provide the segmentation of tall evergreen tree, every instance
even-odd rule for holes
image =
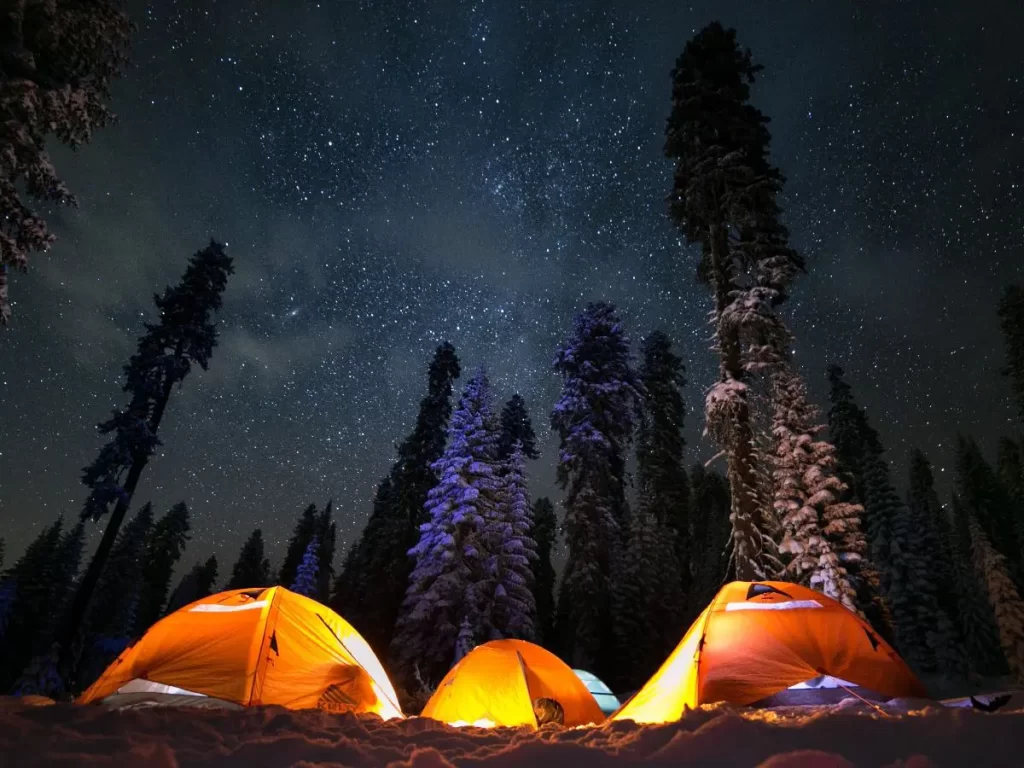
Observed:
[[[776,200],[785,179],[768,159],[770,137],[765,116],[750,104],[750,86],[760,68],[752,63],[751,52],[737,46],[735,32],[712,22],[688,42],[673,71],[673,105],[666,129],[665,155],[675,160],[674,186],[668,199],[670,215],[689,243],[699,243],[703,252],[696,273],[709,285],[713,303],[712,321],[720,363],[720,376],[706,397],[707,430],[726,453],[731,490],[733,558],[737,579],[754,579],[770,577],[777,567],[773,543],[756,500],[756,475],[750,387],[753,377],[774,364],[788,342],[788,334],[772,310],[785,299],[788,285],[803,266],[802,258],[788,246],[788,233],[779,220],[780,210]]]
[[[537,609],[533,591],[533,565],[537,558],[535,541],[531,538],[532,516],[525,473],[526,456],[521,442],[515,441],[511,455],[503,463],[499,458],[497,468],[500,478],[499,492],[493,518],[486,521],[488,550],[494,562],[493,575],[495,583],[490,621],[490,634],[494,639],[509,638],[534,640],[536,636]]]
[[[135,636],[144,585],[143,575],[147,565],[147,546],[154,524],[154,517],[151,504],[147,502],[123,528],[111,552],[108,563],[99,582],[87,623],[91,633],[101,638],[115,639],[126,644]]]
[[[12,600],[6,630],[0,643],[0,692],[7,693],[32,656],[41,650],[54,608],[49,602],[53,584],[54,566],[63,531],[63,519],[59,518],[53,524],[44,528],[29,545],[23,555],[3,576],[8,598]]]
[[[689,589],[690,575],[689,502],[690,492],[689,481],[684,462],[685,441],[682,434],[686,412],[681,390],[686,382],[683,362],[672,350],[672,341],[663,331],[653,331],[642,343],[642,362],[639,374],[644,393],[640,412],[637,442],[637,476],[639,491],[646,499],[651,512],[673,541],[678,569],[681,577],[680,586],[684,595]]]
[[[983,579],[974,566],[974,555],[971,538],[969,514],[957,495],[953,495],[952,508],[952,536],[954,556],[952,561],[956,580],[957,614],[960,632],[971,669],[978,674],[988,676],[997,676],[1007,673],[1006,662],[1000,646],[995,616],[987,596],[987,590]]]
[[[864,480],[869,457],[885,453],[878,433],[870,424],[865,413],[854,400],[852,389],[844,379],[843,368],[831,364],[828,368],[831,407],[828,414],[829,434],[836,451],[843,478],[848,484],[855,498],[863,500],[865,496]]]
[[[451,344],[446,342],[438,346],[428,370],[428,392],[421,401],[414,430],[397,448],[398,457],[387,478],[379,484],[367,525],[346,561],[346,567],[337,579],[332,605],[354,625],[378,654],[383,654],[391,642],[400,608],[404,599],[414,561],[408,554],[418,541],[420,525],[426,521],[425,507],[428,493],[439,482],[433,466],[445,450],[445,436],[452,410],[453,383],[460,375],[459,361]]]
[[[947,616],[955,619],[958,611],[955,566],[956,556],[950,518],[940,503],[935,487],[932,466],[925,454],[920,449],[913,449],[910,458],[908,505],[913,527],[919,532],[920,554],[927,560],[931,578],[931,587],[936,601]]]
[[[998,477],[1003,489],[1009,495],[1010,513],[1015,534],[1016,543],[1019,548],[1017,559],[1019,570],[1024,571],[1024,443],[1020,443],[1010,438],[1003,437],[999,441],[997,464]]]
[[[316,505],[311,502],[303,511],[295,525],[277,579],[277,583],[287,587],[294,582],[299,567],[302,562],[310,541],[316,536],[319,525],[319,517]]]
[[[538,643],[549,647],[555,642],[555,601],[554,592],[556,581],[556,573],[552,564],[552,554],[557,542],[557,520],[554,507],[549,498],[541,497],[534,502],[532,513],[532,526],[530,537],[536,544],[537,557],[533,564],[533,578],[534,598],[537,614],[536,628]]]
[[[326,604],[330,595],[331,580],[334,576],[334,570],[333,563],[335,554],[337,534],[336,524],[333,520],[333,500],[329,499],[326,505],[317,518],[316,538],[318,542],[317,560],[318,566],[317,599]]]
[[[225,587],[226,591],[231,590],[270,586],[272,583],[271,566],[264,553],[265,549],[261,530],[257,527],[243,545],[238,558],[232,569],[232,575]]]
[[[170,613],[212,594],[214,585],[218,575],[218,564],[216,556],[212,556],[202,563],[196,563],[190,571],[184,575],[171,595],[166,612]]]
[[[407,680],[417,677],[436,683],[458,657],[458,651],[489,639],[495,581],[487,523],[494,518],[501,488],[497,458],[497,422],[492,411],[489,380],[481,367],[468,383],[452,416],[446,451],[433,467],[441,482],[428,494],[429,521],[421,527],[421,538],[411,552],[416,560],[392,645],[392,654],[400,674]]]
[[[1024,601],[1009,575],[1005,558],[992,546],[982,528],[972,517],[969,522],[975,566],[982,578],[991,605],[994,612],[1000,643],[1011,673],[1018,682],[1024,683]]]
[[[0,133],[0,209],[5,214],[0,222],[0,326],[8,322],[11,310],[8,298],[8,271],[26,271],[30,252],[47,250],[55,240],[41,215],[29,209],[25,196],[47,204],[77,205],[73,194],[58,176],[44,144],[50,137],[75,150],[90,140],[94,131],[110,123],[114,117],[107,107],[112,81],[120,76],[126,65],[132,25],[119,0],[98,0],[88,3],[58,3],[45,0],[15,0],[5,4],[0,20],[0,111],[3,118]]]
[[[855,584],[847,569],[847,564],[857,564],[867,552],[864,536],[860,528],[861,507],[840,500],[847,487],[836,474],[835,448],[818,437],[825,426],[818,424],[818,411],[807,399],[804,384],[797,374],[788,368],[780,371],[774,376],[772,398],[774,409],[772,428],[774,447],[774,508],[781,520],[784,536],[779,550],[790,557],[785,570],[793,580],[820,591],[840,602],[850,610],[859,613]]]
[[[615,673],[611,680],[618,690],[636,690],[654,673],[681,638],[685,630],[683,614],[685,610],[679,565],[675,551],[673,531],[658,520],[647,499],[642,499],[629,516],[625,541],[614,562],[612,591],[616,658]]]
[[[137,637],[145,633],[162,615],[170,587],[171,577],[189,539],[190,527],[188,509],[183,501],[173,506],[165,516],[155,523],[147,541],[141,576],[141,588],[135,626],[132,634]]]
[[[1009,285],[1006,289],[999,305],[998,314],[1005,341],[1007,364],[1004,372],[1010,379],[1011,385],[1017,404],[1020,419],[1024,422],[1024,285]]]
[[[558,348],[553,369],[562,376],[562,393],[551,415],[551,424],[560,439],[556,479],[566,492],[564,528],[568,552],[560,598],[563,657],[575,667],[592,670],[600,676],[612,666],[613,646],[609,580],[620,528],[626,517],[625,462],[634,427],[634,413],[643,388],[633,369],[628,338],[612,303],[591,303],[575,318],[572,337]]]
[[[192,257],[180,284],[153,298],[160,313],[158,323],[145,323],[146,333],[140,338],[136,352],[125,367],[124,391],[132,394],[128,408],[115,411],[112,419],[99,425],[100,433],[113,435],[92,464],[84,470],[83,481],[90,489],[82,517],[98,520],[109,512],[110,503],[115,504],[102,538],[76,593],[67,625],[60,638],[62,673],[73,678],[73,643],[87,613],[91,599],[143,471],[160,443],[157,433],[173,389],[181,385],[195,364],[206,370],[217,340],[217,330],[212,316],[222,306],[222,295],[233,267],[222,246],[213,241]]]
[[[500,418],[501,429],[499,443],[498,456],[501,461],[507,461],[512,454],[514,446],[517,441],[521,444],[523,453],[526,458],[536,460],[539,456],[539,452],[536,447],[536,437],[525,401],[520,394],[514,394],[504,406]]]
[[[707,471],[703,465],[695,463],[690,472],[691,497],[690,536],[694,545],[690,551],[692,580],[688,603],[688,614],[683,622],[688,626],[710,602],[723,584],[729,580],[730,545],[731,527],[729,517],[731,508],[730,491],[727,480],[721,475],[713,471]]]
[[[315,534],[308,544],[296,572],[295,578],[289,590],[317,600],[319,596],[319,575],[318,552],[321,545],[318,538]]]

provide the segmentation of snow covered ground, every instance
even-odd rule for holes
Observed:
[[[240,710],[145,708],[108,711],[99,706],[76,707],[71,705],[29,706],[17,699],[0,698],[0,766],[106,766],[264,768],[283,766],[415,766],[419,768],[526,765],[530,768],[583,766],[656,765],[670,766],[731,765],[770,768],[836,768],[850,766],[901,766],[911,768],[938,766],[1024,766],[1024,696],[1017,694],[1008,706],[993,714],[916,702],[892,703],[884,716],[851,701],[814,713],[746,710],[715,706],[690,713],[678,724],[638,727],[628,723],[571,730],[550,726],[542,731],[455,729],[422,717],[390,722],[315,711],[295,712],[277,708]]]

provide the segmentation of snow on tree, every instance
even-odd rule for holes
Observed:
[[[295,525],[287,547],[285,556],[277,577],[277,583],[286,586],[292,584],[295,580],[298,569],[303,560],[309,544],[316,534],[318,515],[316,504],[311,502],[303,511]]]
[[[533,578],[534,600],[537,614],[536,625],[537,641],[542,645],[551,646],[555,639],[555,605],[554,590],[556,582],[556,575],[551,559],[557,540],[557,520],[554,507],[549,498],[541,497],[535,501],[532,511],[532,525],[529,537],[535,542],[537,558],[533,562]]]
[[[788,342],[788,334],[772,309],[785,300],[787,287],[804,262],[788,244],[788,233],[779,221],[780,211],[776,199],[783,185],[783,175],[768,160],[770,135],[766,127],[768,119],[749,103],[751,84],[760,68],[752,63],[751,53],[738,47],[735,33],[714,21],[688,42],[673,71],[673,106],[666,131],[665,154],[676,161],[673,189],[668,199],[670,216],[690,243],[699,243],[703,252],[696,273],[710,287],[713,304],[711,319],[720,365],[719,379],[708,391],[705,401],[708,434],[718,443],[727,458],[732,508],[731,514],[734,568],[738,579],[763,579],[773,576],[777,566],[774,544],[757,503],[757,465],[752,428],[752,380],[776,364]]]
[[[658,520],[648,500],[644,497],[629,516],[624,544],[615,557],[612,583],[615,653],[616,662],[613,676],[609,679],[617,690],[636,690],[653,674],[679,641],[685,629],[683,616],[685,608],[673,531]]]
[[[683,360],[673,352],[671,339],[663,331],[654,331],[642,342],[642,362],[639,374],[644,393],[640,410],[636,449],[637,459],[637,480],[639,493],[645,496],[652,512],[673,541],[680,578],[681,598],[688,591],[691,578],[689,552],[691,547],[689,525],[690,487],[684,461],[685,441],[682,434],[685,416],[685,406],[681,391],[686,382]],[[698,546],[703,546],[703,542],[693,542]]]
[[[0,227],[0,325],[6,325],[12,312],[8,296],[9,272],[27,270],[30,252],[47,250],[55,240],[42,216],[28,208],[27,197],[49,204],[76,205],[74,196],[58,176],[45,145],[50,137],[75,150],[90,140],[94,130],[110,123],[115,118],[106,105],[111,84],[127,64],[127,52],[133,27],[119,0],[93,0],[88,3],[56,2],[49,0],[13,0],[6,4],[0,21],[0,124],[0,209],[4,214]]]
[[[169,598],[166,613],[171,613],[183,607],[212,594],[214,585],[218,575],[218,564],[216,556],[212,556],[203,563],[196,563],[190,571],[183,576]]]
[[[290,590],[313,599],[318,599],[319,595],[318,589],[319,573],[318,553],[320,543],[318,538],[315,534],[307,545],[301,561],[296,571],[294,580],[290,586]]]
[[[520,394],[514,394],[504,406],[501,413],[500,420],[501,428],[498,451],[498,458],[502,461],[507,461],[512,454],[514,446],[517,441],[521,444],[524,457],[528,459],[537,459],[540,454],[536,447],[536,437],[525,401]]]
[[[498,423],[492,410],[490,384],[482,366],[467,384],[451,419],[446,450],[432,466],[440,481],[429,493],[426,504],[430,519],[422,525],[419,543],[409,552],[416,559],[391,648],[398,672],[409,681],[417,674],[430,683],[438,682],[461,650],[491,637],[490,619],[495,589],[496,562],[492,553],[489,526],[495,518],[501,488],[497,458]]]
[[[414,563],[408,552],[418,542],[420,526],[425,522],[425,506],[429,491],[437,485],[439,479],[432,468],[444,451],[446,434],[452,410],[453,382],[460,377],[459,360],[452,345],[446,342],[438,346],[428,369],[428,392],[421,401],[414,430],[397,448],[397,459],[386,478],[379,484],[365,529],[346,558],[346,566],[336,581],[331,605],[357,628],[371,646],[381,655],[389,648]]]
[[[238,558],[233,567],[231,577],[226,585],[225,590],[243,589],[257,587],[269,587],[272,583],[270,562],[265,556],[265,547],[261,529],[256,528],[241,548]]]
[[[124,369],[124,391],[132,394],[126,409],[117,409],[111,419],[99,425],[100,433],[113,435],[94,462],[83,471],[83,483],[91,489],[81,517],[98,520],[110,512],[110,518],[98,547],[78,587],[67,624],[59,639],[62,651],[62,668],[65,674],[74,675],[73,644],[88,610],[92,595],[113,546],[143,470],[160,444],[157,434],[173,389],[182,384],[195,364],[206,371],[217,340],[217,328],[213,316],[221,307],[228,276],[233,272],[232,263],[221,245],[211,241],[209,246],[192,257],[180,283],[154,298],[160,316],[157,323],[145,323],[146,333],[139,339],[137,350]]]
[[[1011,285],[1006,288],[997,310],[1005,342],[1007,363],[1004,374],[1010,378],[1011,385],[1017,404],[1020,419],[1024,422],[1024,287],[1017,285]]]
[[[856,588],[845,565],[860,561],[866,549],[860,525],[861,506],[840,501],[846,487],[836,474],[835,448],[828,442],[819,438],[824,426],[818,423],[819,412],[807,399],[805,386],[797,374],[786,366],[774,376],[772,399],[774,410],[772,433],[774,442],[773,461],[774,510],[781,520],[784,537],[778,549],[789,557],[785,572],[791,579],[815,589],[840,602],[851,611],[862,613],[857,601]]]
[[[142,572],[141,588],[138,611],[133,636],[141,636],[162,616],[174,569],[180,559],[188,540],[190,527],[188,510],[185,502],[179,502],[172,507],[165,516],[155,523],[147,541]]]
[[[513,445],[511,455],[497,467],[500,473],[500,491],[491,517],[486,522],[486,537],[488,550],[493,561],[494,594],[490,620],[490,632],[493,639],[511,638],[531,640],[536,639],[537,610],[533,590],[533,564],[537,559],[536,544],[531,537],[532,515],[525,473],[526,455],[522,444],[517,440]]]
[[[731,506],[729,484],[723,476],[713,471],[708,471],[702,464],[694,464],[690,473],[691,501],[690,529],[691,541],[701,543],[690,550],[692,579],[687,612],[683,625],[688,627],[707,606],[724,583],[729,581],[729,552],[731,532],[730,515]]]
[[[572,337],[558,348],[553,366],[563,382],[561,395],[551,414],[551,424],[560,441],[556,475],[559,485],[566,491],[564,529],[568,552],[559,599],[562,656],[575,667],[591,670],[601,678],[613,668],[613,651],[610,574],[621,525],[626,518],[625,465],[628,448],[633,436],[635,409],[641,396],[641,384],[633,369],[628,337],[612,303],[591,303],[575,318]]]
[[[1024,683],[1024,601],[1009,575],[1005,557],[993,548],[982,528],[975,519],[969,518],[969,526],[975,565],[983,579],[988,598],[994,612],[1000,643],[1011,673],[1017,682]]]

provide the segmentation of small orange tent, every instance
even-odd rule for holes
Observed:
[[[898,655],[865,621],[833,599],[803,586],[781,582],[733,582],[724,586],[686,633],[677,648],[644,686],[612,716],[612,720],[632,720],[643,724],[677,721],[686,707],[722,701],[742,705],[752,704],[806,681],[827,676],[848,687],[856,686],[888,697],[927,697],[927,690]]]
[[[540,646],[522,640],[496,640],[476,647],[449,671],[423,710],[422,715],[454,725],[471,725],[495,727],[537,726],[532,703],[537,698],[552,698],[560,703],[564,712],[564,724],[569,727],[600,722],[605,718],[596,701],[585,685],[564,662]]]
[[[188,694],[205,696],[241,705],[278,705],[293,709],[317,708],[376,713],[386,719],[402,716],[392,684],[370,646],[346,621],[320,603],[280,587],[226,591],[189,604],[157,622],[139,641],[125,650],[77,701],[84,704],[122,693]]]

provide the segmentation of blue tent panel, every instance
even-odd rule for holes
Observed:
[[[610,714],[616,711],[620,707],[620,703],[618,699],[607,685],[592,673],[584,670],[574,669],[573,671],[576,675],[585,685],[594,697],[602,711],[606,714]]]

